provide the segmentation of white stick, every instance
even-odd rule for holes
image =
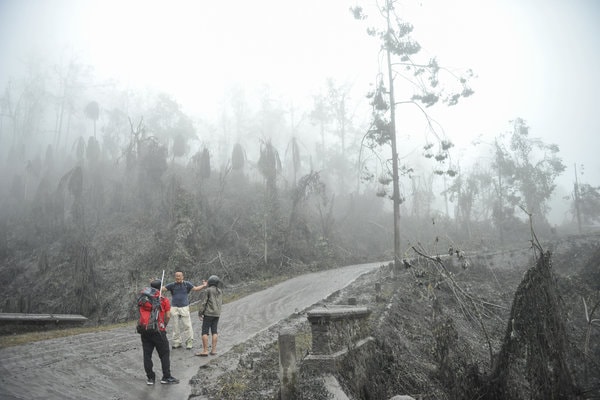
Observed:
[[[165,270],[163,270],[161,280],[161,284],[160,288],[159,297],[162,297],[162,291],[164,278]]]

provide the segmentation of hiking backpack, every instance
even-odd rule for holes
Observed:
[[[136,330],[139,334],[146,332],[150,333],[159,332],[159,321],[158,321],[161,305],[160,296],[158,296],[159,291],[155,288],[147,287],[140,291],[137,301],[139,316]]]

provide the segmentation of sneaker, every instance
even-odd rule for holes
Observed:
[[[177,379],[171,376],[171,377],[164,378],[164,376],[161,380],[161,384],[178,384],[180,381]]]
[[[181,345],[179,344],[175,344],[177,345],[174,345],[173,344],[172,349],[176,349],[181,347]]]
[[[193,342],[192,340],[188,340],[186,343],[186,349],[191,350],[193,347]]]
[[[147,378],[147,385],[154,385],[155,383],[155,378]]]

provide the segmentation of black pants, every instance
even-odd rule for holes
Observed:
[[[141,338],[143,350],[143,358],[145,373],[149,379],[155,379],[155,374],[153,370],[152,354],[155,348],[156,348],[158,354],[161,362],[162,372],[162,377],[167,378],[171,376],[170,367],[170,350],[166,332],[157,332],[153,333],[142,333]]]

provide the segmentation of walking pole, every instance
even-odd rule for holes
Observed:
[[[160,288],[159,297],[162,297],[162,291],[164,278],[165,270],[163,270],[161,280],[161,284]]]

